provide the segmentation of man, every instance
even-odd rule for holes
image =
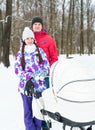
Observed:
[[[38,46],[43,49],[46,54],[50,64],[51,66],[55,61],[59,60],[58,59],[57,49],[55,41],[52,37],[48,35],[47,31],[43,28],[43,22],[41,18],[39,17],[34,17],[32,21],[32,29],[34,33],[36,41]]]
[[[58,60],[57,48],[56,45],[55,41],[52,37],[48,35],[47,31],[43,28],[43,20],[39,17],[34,17],[32,21],[32,29],[34,33],[36,41],[38,46],[43,49],[46,54],[50,64],[50,66],[55,62]],[[42,121],[42,129],[45,130],[49,130],[45,121]],[[46,79],[47,87],[49,87],[49,79]]]

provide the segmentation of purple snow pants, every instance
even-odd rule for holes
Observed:
[[[28,97],[25,95],[21,94],[22,99],[23,101],[24,115],[24,121],[26,129],[27,130],[41,130],[41,127],[42,121],[32,116],[32,97]]]

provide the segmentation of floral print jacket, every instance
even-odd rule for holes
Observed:
[[[21,62],[22,55],[21,48],[16,55],[15,60],[14,69],[15,67],[15,74],[19,77],[19,81],[18,90],[19,92],[24,93],[24,90],[26,82],[32,77],[33,77],[34,81],[34,89],[39,92],[43,92],[46,88],[46,84],[44,80],[44,76],[45,78],[48,74],[49,76],[50,68],[49,62],[45,53],[41,48],[39,48],[41,55],[43,59],[43,61],[40,65],[39,62],[39,60],[37,56],[37,52],[38,53],[35,45],[32,45],[30,49],[32,50],[30,50],[26,48],[25,51],[24,55],[25,57],[25,70],[22,69]]]

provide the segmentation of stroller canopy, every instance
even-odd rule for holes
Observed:
[[[95,72],[93,67],[87,64],[87,61],[79,60],[76,61],[74,58],[68,59],[61,57],[61,58],[51,66],[50,77],[50,88],[44,91],[43,94],[43,98],[45,103],[45,107],[44,109],[52,113],[56,113],[56,112],[60,113],[61,116],[73,121],[76,122],[82,123],[93,122],[95,123]],[[93,64],[92,60],[89,64]],[[50,98],[47,98],[48,97]]]

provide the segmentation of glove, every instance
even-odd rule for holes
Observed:
[[[34,92],[34,85],[32,81],[32,77],[31,79],[27,81],[25,86],[24,93],[26,96],[32,96]]]

